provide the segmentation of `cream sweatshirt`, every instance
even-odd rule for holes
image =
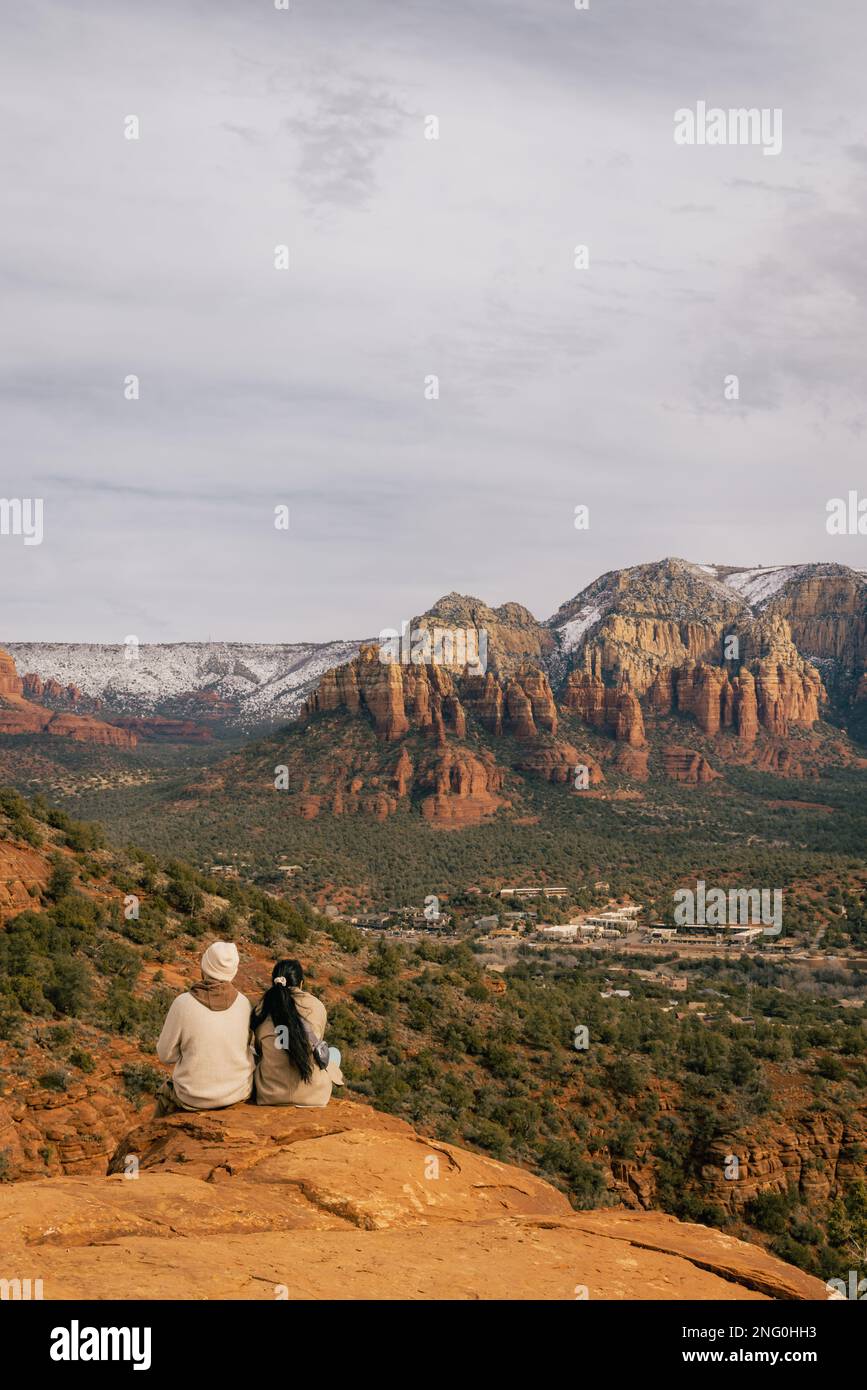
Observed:
[[[241,992],[227,1010],[212,1011],[188,992],[176,997],[170,1007],[156,1049],[161,1062],[173,1066],[172,1083],[179,1102],[186,1108],[200,1110],[223,1107],[247,1099],[251,1093],[255,1060],[250,1034],[251,1003]]]

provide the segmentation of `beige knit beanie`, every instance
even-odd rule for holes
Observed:
[[[234,979],[239,967],[239,953],[234,943],[216,941],[210,945],[201,958],[201,967],[204,975],[215,980],[228,982]]]

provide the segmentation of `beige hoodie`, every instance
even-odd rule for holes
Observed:
[[[169,1009],[157,1046],[160,1061],[174,1066],[172,1082],[177,1099],[184,1108],[199,1110],[224,1107],[246,1099],[250,1096],[255,1063],[250,1032],[251,1003],[241,992],[228,1009],[212,1010],[188,992],[175,998]]]

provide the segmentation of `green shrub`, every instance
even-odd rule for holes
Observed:
[[[51,873],[46,888],[46,895],[49,900],[56,902],[63,898],[70,891],[75,880],[74,868],[68,858],[56,853],[51,858]]]
[[[845,1080],[847,1075],[846,1067],[839,1058],[829,1054],[823,1054],[816,1059],[815,1067],[817,1074],[825,1079],[836,1082]]]
[[[482,1118],[478,1118],[471,1122],[465,1132],[467,1140],[486,1150],[499,1159],[504,1159],[509,1153],[509,1135],[505,1129],[496,1122]]]
[[[87,1008],[91,999],[91,987],[89,973],[84,963],[71,957],[61,957],[54,962],[51,978],[44,988],[44,994],[59,1013],[79,1017]]]
[[[122,1072],[125,1095],[134,1102],[140,1101],[146,1096],[154,1096],[165,1080],[165,1074],[149,1064],[141,1064],[131,1063],[124,1065]]]
[[[746,1204],[744,1214],[749,1223],[764,1233],[778,1235],[785,1233],[792,1204],[792,1200],[787,1193],[760,1192]]]
[[[325,924],[325,929],[341,950],[347,953],[354,954],[358,953],[366,942],[363,934],[351,925],[326,919]]]
[[[647,1079],[643,1069],[631,1059],[627,1057],[619,1057],[606,1068],[608,1083],[614,1095],[622,1097],[640,1096],[647,1088]]]
[[[92,1073],[95,1069],[96,1064],[92,1054],[82,1049],[76,1049],[70,1052],[68,1059],[70,1065],[87,1074]]]
[[[582,1156],[574,1144],[563,1140],[552,1140],[542,1148],[541,1159],[544,1169],[565,1181],[573,1200],[578,1207],[589,1208],[598,1204],[605,1189],[605,1177],[601,1170]]]
[[[99,948],[96,957],[96,964],[101,974],[125,981],[131,986],[135,983],[141,971],[142,963],[139,953],[119,942],[108,941]]]
[[[62,932],[82,934],[90,933],[100,922],[101,914],[100,906],[92,900],[77,892],[69,892],[58,900],[51,910],[52,921]]]
[[[183,915],[192,916],[201,911],[204,903],[203,895],[194,882],[186,878],[170,878],[165,894],[167,900],[171,907]]]
[[[17,999],[6,997],[0,999],[0,1041],[10,1041],[21,1036],[23,1021],[23,1014],[18,1006]]]
[[[38,1084],[44,1089],[59,1092],[65,1092],[68,1088],[68,1077],[66,1072],[60,1069],[56,1069],[45,1072],[38,1077]]]

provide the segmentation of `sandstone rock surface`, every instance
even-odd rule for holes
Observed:
[[[0,1187],[0,1235],[8,1277],[26,1277],[38,1268],[46,1299],[234,1299],[575,1299],[577,1286],[585,1285],[591,1299],[809,1300],[826,1298],[823,1284],[760,1250],[709,1229],[657,1214],[620,1211],[572,1212],[566,1197],[530,1173],[419,1135],[405,1122],[354,1103],[338,1100],[323,1110],[271,1109],[242,1105],[224,1111],[145,1121],[124,1138],[111,1161],[112,1176],[59,1178]]]

